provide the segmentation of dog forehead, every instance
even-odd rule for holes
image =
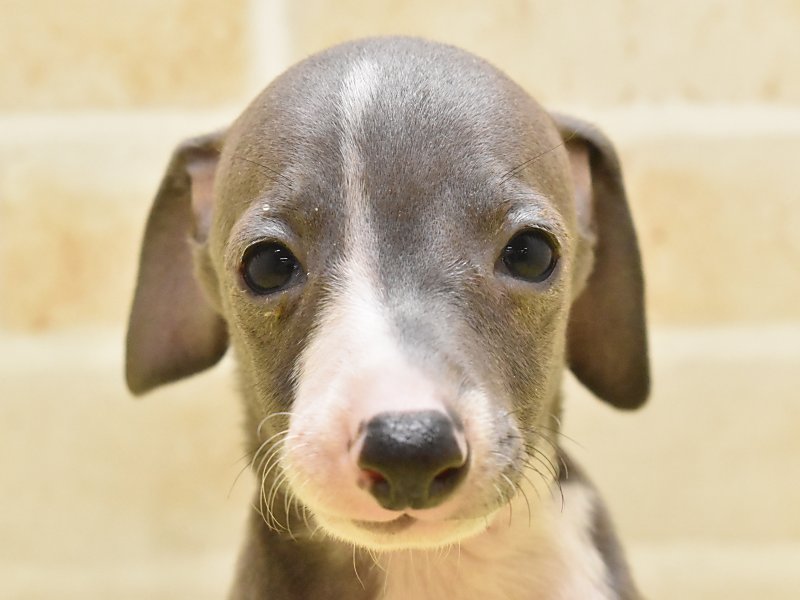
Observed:
[[[562,141],[550,117],[528,94],[487,62],[456,48],[412,38],[381,38],[342,45],[306,59],[283,74],[254,101],[232,127],[224,146],[218,189],[225,198],[216,217],[221,231],[226,233],[239,217],[256,203],[290,207],[297,228],[314,240],[343,238],[343,225],[357,212],[384,234],[381,244],[393,246],[466,244],[472,235],[492,235],[502,204],[524,187],[538,203],[549,203],[556,212],[568,212],[565,160],[557,151]],[[535,157],[536,172],[508,173]]]
[[[387,165],[394,162],[399,175],[430,182],[432,175],[457,175],[460,164],[466,172],[477,163],[500,170],[512,167],[561,141],[550,117],[533,99],[494,66],[460,49],[412,38],[377,38],[337,46],[298,63],[273,82],[248,108],[235,124],[226,146],[281,173],[313,170],[319,179],[330,180],[341,164],[342,138],[350,134],[358,137],[361,152]],[[257,164],[237,164],[237,170],[260,170]]]

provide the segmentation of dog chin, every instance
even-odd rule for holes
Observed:
[[[449,546],[481,533],[493,522],[494,514],[478,518],[426,521],[404,514],[390,521],[366,521],[320,514],[315,514],[316,520],[322,529],[331,536],[345,543],[354,545],[377,552],[413,549],[435,549]]]

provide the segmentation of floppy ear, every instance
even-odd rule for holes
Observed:
[[[618,408],[633,409],[643,404],[649,394],[650,384],[644,301],[644,285],[639,251],[625,192],[618,158],[611,144],[599,131],[584,123],[568,117],[554,115],[566,145],[572,170],[581,243],[593,247],[593,265],[583,288],[573,302],[569,318],[567,334],[567,356],[569,366],[578,379],[600,398]]]
[[[224,133],[218,133],[185,141],[175,151],[160,185],[147,222],[140,258],[138,278],[129,321],[126,348],[126,378],[129,389],[136,395],[208,368],[220,360],[227,348],[228,339],[225,322],[208,301],[195,276],[193,254],[205,241],[210,223],[213,200],[213,183]]]

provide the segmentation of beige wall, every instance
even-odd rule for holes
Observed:
[[[9,286],[0,303],[0,324],[14,329],[38,330],[80,322],[117,323],[130,286],[132,261],[107,264],[112,252],[94,262],[85,254],[91,245],[116,248],[121,256],[134,242],[144,210],[168,151],[182,137],[228,122],[253,94],[290,63],[331,44],[358,36],[391,33],[422,35],[460,45],[493,60],[550,107],[569,110],[599,122],[617,142],[624,159],[648,269],[651,317],[663,323],[789,320],[800,317],[800,279],[794,266],[800,259],[798,188],[788,176],[800,151],[798,108],[800,101],[800,8],[796,0],[763,2],[719,0],[554,2],[547,0],[455,1],[276,1],[261,2],[197,0],[111,1],[5,0],[0,25],[2,81],[0,88],[0,233],[0,273],[14,281],[25,274],[26,286]],[[742,273],[760,273],[758,286],[742,285]],[[91,286],[92,277],[101,272],[112,280],[103,286]],[[764,260],[775,244],[782,249],[781,260]],[[49,255],[48,265],[30,268],[41,252]],[[48,300],[57,290],[59,303]]]
[[[239,102],[265,82],[264,76],[322,48],[354,37],[387,34],[419,35],[463,46],[496,63],[549,104],[627,105],[634,102],[757,103],[796,105],[800,100],[799,44],[800,7],[795,0],[673,0],[575,0],[563,3],[544,0],[437,0],[336,0],[319,0],[251,2],[244,0],[111,0],[101,3],[94,0],[4,0],[1,27],[4,86],[0,91],[0,108],[8,111],[165,108],[198,109]]]
[[[621,153],[646,265],[656,381],[652,405],[637,416],[607,412],[570,382],[567,428],[582,445],[567,447],[589,465],[608,498],[651,598],[791,598],[800,581],[789,566],[800,557],[800,498],[797,425],[800,421],[796,371],[800,363],[800,53],[800,3],[796,0],[440,0],[224,0],[1,0],[0,5],[0,534],[0,597],[52,598],[44,573],[57,576],[67,597],[217,597],[225,587],[251,483],[246,475],[226,498],[240,465],[237,407],[227,366],[134,403],[121,385],[121,343],[143,221],[169,151],[184,137],[225,125],[275,74],[307,54],[353,37],[394,33],[420,35],[469,48],[504,69],[547,105],[594,120],[609,133]]]

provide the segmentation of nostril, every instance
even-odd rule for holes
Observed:
[[[376,470],[362,467],[358,481],[359,487],[367,491],[382,502],[381,503],[387,505],[391,503],[393,494],[392,485],[383,474]]]
[[[454,467],[445,469],[435,476],[432,482],[432,486],[446,486],[460,477],[461,467]]]
[[[439,472],[431,481],[429,485],[428,497],[432,499],[447,496],[462,480],[466,474],[467,468],[467,460],[461,466],[446,468]]]
[[[360,487],[369,489],[376,485],[388,484],[385,477],[380,472],[370,469],[362,469],[359,480],[359,485]]]

